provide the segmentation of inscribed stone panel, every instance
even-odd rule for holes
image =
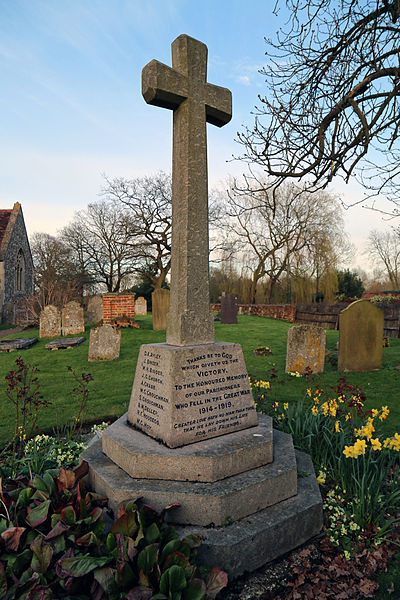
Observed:
[[[40,338],[46,338],[57,337],[61,335],[61,314],[58,308],[52,305],[48,305],[41,311],[40,316]]]

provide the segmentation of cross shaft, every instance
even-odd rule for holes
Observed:
[[[170,311],[167,320],[167,344],[182,346],[214,342],[214,325],[209,306],[209,263],[207,153],[206,121],[220,127],[228,123],[232,115],[232,104],[231,93],[228,89],[207,83],[207,47],[202,43],[186,35],[180,35],[172,44],[172,68],[154,60],[147,64],[142,71],[142,93],[147,103],[173,110],[172,213],[172,243]]]

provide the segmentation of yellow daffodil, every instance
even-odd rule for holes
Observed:
[[[379,417],[380,420],[382,421],[386,419],[390,412],[390,411],[387,406],[382,406],[381,411],[382,411],[380,416]]]
[[[378,416],[379,412],[377,409],[372,409],[372,416],[374,417]]]
[[[353,446],[348,446],[346,445],[343,451],[343,455],[344,454],[346,458],[352,458],[356,457]]]
[[[284,410],[287,410],[289,406],[289,404],[288,403],[284,403],[283,408],[284,406]]]
[[[317,479],[318,484],[324,484],[326,480],[326,476],[324,472],[322,471],[320,471],[318,476]]]
[[[313,396],[312,395],[312,393],[311,389],[307,389],[307,392],[306,392],[309,397]]]
[[[317,415],[319,411],[318,412],[318,408],[317,406],[313,406],[311,410],[312,414],[315,416]]]
[[[340,422],[337,420],[335,423],[335,430],[336,432],[340,432],[341,431]]]
[[[370,441],[372,446],[374,450],[381,450],[382,446],[381,442],[380,442],[379,438],[375,438],[374,440],[373,437]]]
[[[365,454],[366,446],[366,441],[362,439],[357,439],[353,447],[354,448],[354,452],[358,455],[362,454],[364,455]]]

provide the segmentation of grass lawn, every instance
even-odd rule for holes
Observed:
[[[127,411],[140,344],[165,341],[165,332],[153,331],[151,315],[137,319],[141,324],[141,329],[123,329],[122,333],[120,358],[114,361],[101,363],[89,363],[87,359],[88,349],[89,327],[85,333],[86,341],[79,347],[67,350],[50,351],[45,349],[45,345],[49,340],[43,339],[30,349],[24,351],[0,354],[0,446],[8,440],[13,431],[13,407],[5,394],[6,385],[5,376],[14,367],[16,358],[21,355],[25,361],[39,368],[40,389],[43,396],[53,404],[40,414],[40,429],[50,430],[57,422],[66,423],[78,413],[78,405],[72,393],[74,381],[66,366],[71,366],[77,374],[90,373],[93,377],[86,415],[86,421],[98,421],[119,416]],[[225,325],[215,322],[215,340],[241,343],[249,374],[259,379],[269,380],[269,373],[273,367],[278,370],[279,380],[284,379],[284,384],[272,386],[271,399],[286,402],[294,401],[302,396],[307,384],[304,378],[284,376],[287,330],[291,325],[285,322],[254,316],[240,315],[238,325]],[[395,369],[400,363],[400,339],[391,339],[391,347],[383,349],[383,368],[379,371],[364,373],[350,373],[347,377],[349,382],[361,386],[367,394],[367,408],[388,405],[391,413],[385,424],[388,434],[400,429],[400,370]],[[340,375],[331,365],[327,363],[324,374],[320,376],[322,387],[334,385]],[[339,332],[327,330],[327,348],[335,351]],[[252,350],[259,346],[269,346],[273,353],[267,357],[255,357]],[[31,329],[8,337],[38,337],[38,330]]]

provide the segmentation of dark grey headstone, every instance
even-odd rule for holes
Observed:
[[[233,294],[228,294],[221,297],[221,311],[220,313],[221,323],[226,324],[237,324],[238,304],[237,298]]]
[[[84,337],[79,337],[75,338],[71,338],[57,339],[50,342],[46,344],[45,348],[52,350],[66,349],[75,347],[79,345],[86,340]]]
[[[38,341],[37,338],[21,338],[19,339],[13,339],[0,341],[0,351],[6,352],[10,352],[16,350],[27,349],[34,345]]]

